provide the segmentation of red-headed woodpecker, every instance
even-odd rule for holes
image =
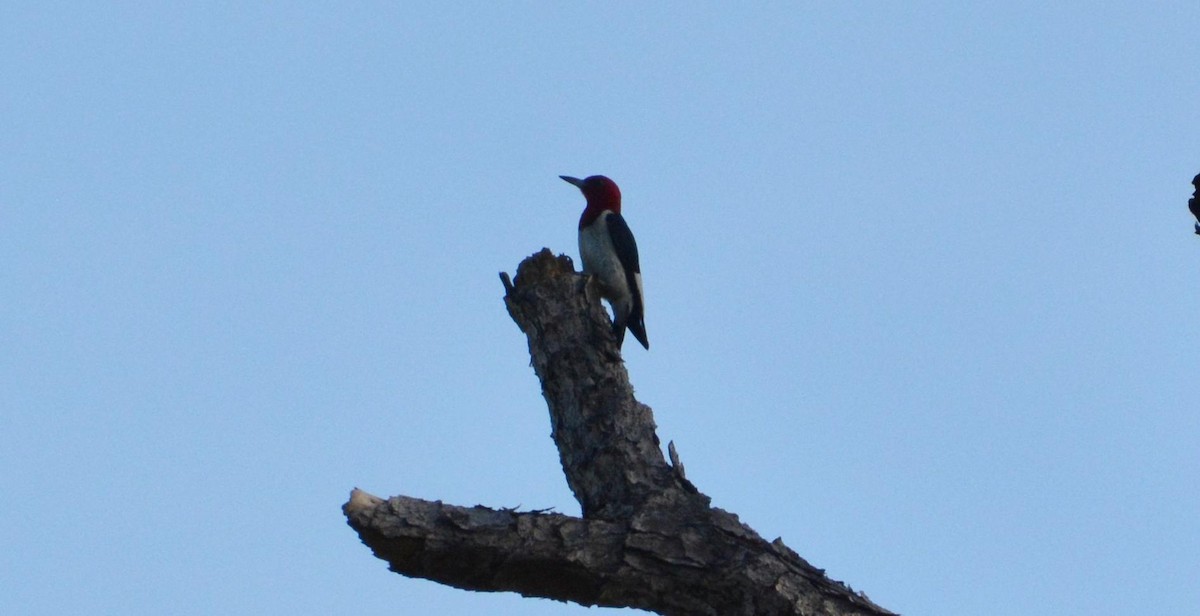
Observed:
[[[567,176],[559,176],[564,180],[578,187],[586,198],[586,205],[579,223],[579,247],[584,274],[595,277],[599,284],[602,297],[609,301],[613,312],[613,331],[620,349],[627,327],[647,351],[649,347],[643,319],[643,294],[637,247],[634,237],[621,214],[621,193],[615,182],[604,176],[594,175],[582,180]]]

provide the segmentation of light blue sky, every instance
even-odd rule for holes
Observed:
[[[1200,415],[1198,405],[1200,243],[1185,205],[1200,161],[1200,5],[1193,3],[820,4],[566,3],[371,4],[237,3],[6,3],[0,6],[0,556],[0,614],[584,614],[584,608],[504,594],[468,593],[392,574],[360,544],[338,510],[352,487],[459,503],[579,512],[562,476],[523,337],[504,310],[497,274],[544,246],[574,255],[581,196],[556,176],[604,173],[618,181],[641,251],[652,352],[626,345],[631,379],[698,486],[769,539],[780,536],[803,556],[889,608],[911,615],[1192,613],[1200,603]]]

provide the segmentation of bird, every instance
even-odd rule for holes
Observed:
[[[579,222],[579,248],[584,274],[598,281],[601,296],[609,302],[613,313],[613,332],[620,350],[627,328],[647,351],[649,345],[644,323],[644,298],[637,246],[633,234],[621,214],[621,193],[616,183],[604,175],[593,175],[582,179],[569,176],[559,176],[565,181],[579,188],[587,202]]]
[[[1188,202],[1190,211],[1197,219],[1194,229],[1196,234],[1200,236],[1200,173],[1193,178],[1192,183],[1194,187],[1193,197]]]

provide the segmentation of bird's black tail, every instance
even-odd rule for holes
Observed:
[[[618,349],[622,348],[625,336],[626,330],[631,331],[640,344],[648,350],[649,346],[642,317],[640,313],[635,313],[625,319],[617,318],[613,320],[613,334],[617,341]]]
[[[630,316],[628,323],[628,328],[633,334],[638,341],[645,349],[649,350],[649,345],[642,314],[638,311]]]

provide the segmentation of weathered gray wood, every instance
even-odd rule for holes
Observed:
[[[586,518],[625,519],[649,497],[668,489],[679,489],[707,502],[690,484],[679,482],[662,455],[651,410],[636,400],[609,323],[594,287],[576,273],[569,257],[555,257],[546,249],[520,263],[514,287],[504,298],[510,314],[527,335],[532,364],[540,380],[550,413],[552,432],[567,480]]]
[[[522,262],[514,282],[504,275],[507,308],[528,339],[531,358],[550,411],[552,433],[569,486],[581,505],[583,518],[546,513],[459,507],[405,497],[384,500],[356,490],[343,510],[363,541],[396,572],[465,589],[514,592],[589,605],[636,607],[666,615],[874,615],[891,613],[825,575],[778,541],[767,542],[729,513],[716,508],[685,478],[673,452],[674,469],[662,456],[650,408],[636,401],[600,299],[564,256],[555,257],[546,249]]]

